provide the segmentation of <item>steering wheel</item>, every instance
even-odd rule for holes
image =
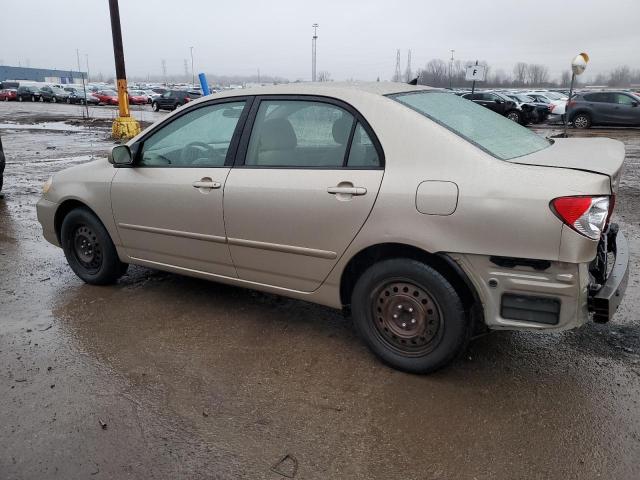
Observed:
[[[192,149],[199,149],[200,151],[204,150],[209,158],[213,158],[216,153],[214,149],[209,144],[199,141],[195,141],[188,144],[182,149],[180,157],[180,163],[184,165],[193,163],[193,160],[190,156]]]

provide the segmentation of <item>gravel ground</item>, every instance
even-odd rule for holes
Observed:
[[[96,287],[83,284],[68,267],[61,251],[43,240],[34,210],[44,180],[55,171],[106,154],[115,143],[107,138],[114,109],[94,107],[91,114],[99,119],[87,124],[78,120],[78,106],[0,103],[0,130],[8,159],[5,195],[0,207],[0,479],[97,478],[282,479],[292,474],[303,479],[640,479],[640,273],[640,130],[594,129],[581,134],[614,137],[625,142],[628,157],[617,205],[617,219],[630,242],[633,263],[626,298],[612,324],[588,324],[578,330],[556,334],[497,332],[474,341],[465,356],[445,370],[429,376],[408,375],[382,366],[354,335],[350,321],[328,308],[246,290],[135,267],[114,287]],[[134,113],[146,123],[164,117],[145,108]],[[559,131],[541,127],[539,134],[552,135]]]

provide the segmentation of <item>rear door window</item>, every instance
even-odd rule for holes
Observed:
[[[251,134],[245,160],[246,166],[305,168],[343,168],[348,143],[354,120],[353,116],[345,110],[333,104],[314,101],[282,100],[262,100],[258,109]]]

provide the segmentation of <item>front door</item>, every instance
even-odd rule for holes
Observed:
[[[614,104],[613,111],[613,117],[612,121],[618,124],[625,125],[640,125],[640,108],[638,99],[624,93],[610,93],[610,95]]]
[[[246,101],[241,99],[223,103],[207,104],[190,109],[170,120],[144,138],[136,153],[136,160],[131,168],[120,168],[114,178],[111,189],[112,208],[121,241],[129,256],[147,262],[232,277],[237,277],[226,242],[223,214],[223,197],[224,185],[230,169],[227,158],[231,158],[239,139],[241,122]]]
[[[252,129],[246,128],[236,162],[225,184],[225,221],[231,254],[239,277],[245,280],[301,291],[312,291],[318,288],[359,231],[373,207],[383,176],[382,151],[366,122],[348,106],[330,100],[305,97],[294,99],[286,97],[264,97],[253,106],[248,124],[253,122]]]

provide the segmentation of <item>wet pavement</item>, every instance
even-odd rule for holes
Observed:
[[[611,136],[626,142],[628,159],[617,202],[617,220],[631,243],[632,269],[626,297],[613,323],[605,325],[588,324],[579,330],[557,334],[497,332],[474,341],[465,356],[446,369],[430,376],[407,375],[381,365],[356,337],[349,320],[325,307],[133,266],[116,286],[96,287],[83,284],[67,266],[62,251],[44,242],[34,211],[43,181],[56,170],[106,154],[114,143],[108,139],[108,124],[94,121],[88,128],[75,118],[77,106],[0,104],[0,130],[8,159],[4,200],[0,200],[0,479],[89,478],[281,479],[289,477],[304,479],[640,479],[640,369],[640,130],[592,130],[583,134]],[[553,129],[538,129],[544,135],[559,133]]]

